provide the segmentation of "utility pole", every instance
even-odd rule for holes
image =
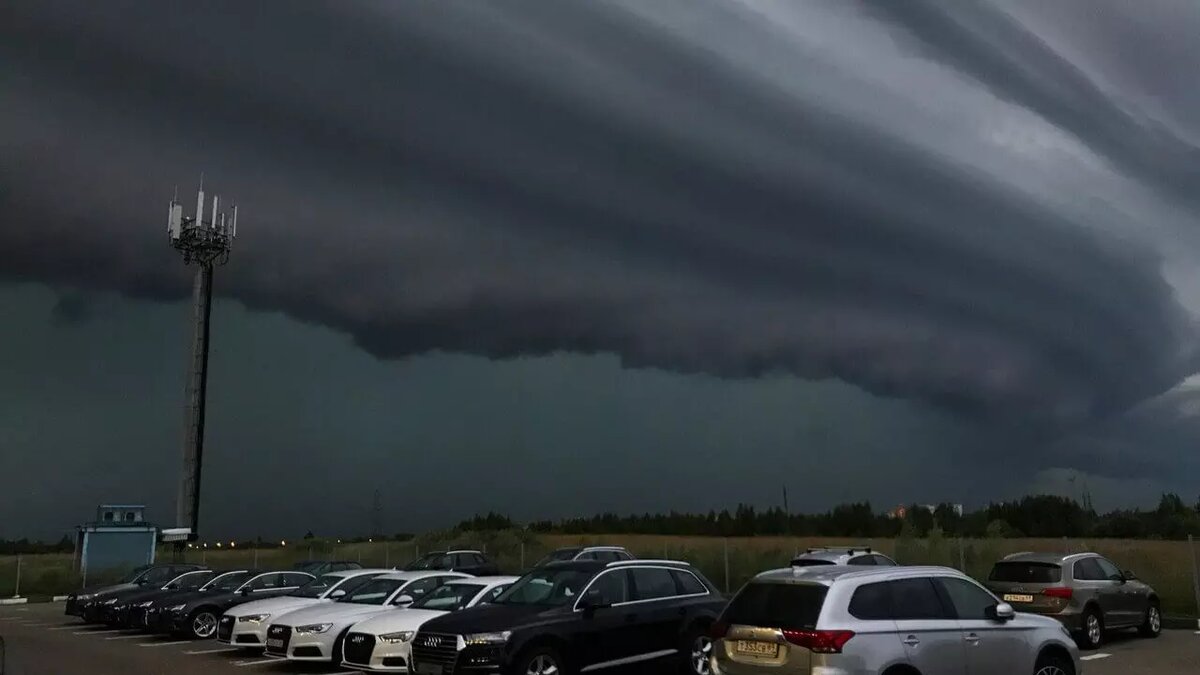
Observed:
[[[182,204],[177,201],[177,194],[170,202],[167,227],[172,246],[181,253],[185,265],[196,265],[193,283],[192,324],[192,349],[188,364],[184,411],[184,432],[176,518],[176,526],[187,531],[187,541],[197,541],[200,503],[200,484],[202,464],[213,278],[214,267],[226,264],[237,230],[238,206],[233,207],[231,216],[219,210],[219,196],[213,195],[210,218],[205,220],[205,196],[202,176],[193,217],[184,217]],[[187,543],[182,540],[175,542],[177,557],[182,552]]]
[[[382,531],[382,511],[380,491],[376,489],[373,496],[372,511],[372,538],[380,538]]]

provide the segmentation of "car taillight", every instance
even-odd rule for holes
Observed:
[[[711,625],[708,633],[709,637],[714,640],[725,638],[729,628],[729,624],[725,622],[719,621]]]
[[[1072,597],[1073,593],[1072,589],[1068,587],[1055,587],[1042,590],[1042,594],[1046,596],[1056,598],[1069,599]]]
[[[790,643],[806,648],[815,653],[823,653],[828,654],[841,653],[844,646],[854,635],[853,631],[839,630],[793,630],[785,629],[781,631],[785,639]]]

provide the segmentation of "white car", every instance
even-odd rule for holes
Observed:
[[[350,626],[376,614],[402,610],[443,584],[453,579],[470,578],[467,574],[445,571],[406,571],[380,575],[335,601],[307,607],[283,614],[271,620],[267,633],[265,655],[295,661],[328,662],[340,664],[342,657],[342,642]]]
[[[406,611],[381,613],[353,625],[344,640],[342,665],[360,670],[380,672],[407,672],[411,653],[411,642],[418,628],[427,621],[450,612],[492,602],[519,578],[515,576],[492,576],[450,581],[415,602]]]
[[[218,623],[217,638],[219,642],[245,648],[265,648],[267,626],[270,618],[308,606],[338,599],[379,575],[393,573],[395,569],[350,569],[322,575],[287,595],[255,601],[239,605],[227,610]]]

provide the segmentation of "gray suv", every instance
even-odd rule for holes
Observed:
[[[710,632],[714,642],[710,663],[713,675],[814,675],[821,672],[849,675],[909,675],[913,673],[961,675],[1076,675],[1081,671],[1077,646],[1060,622],[1044,617],[1016,612],[970,578],[951,568],[917,567],[868,568],[843,566],[812,566],[760,573],[737,593]]]
[[[1122,628],[1138,628],[1145,637],[1155,637],[1161,632],[1161,613],[1159,599],[1153,588],[1137,579],[1131,572],[1121,570],[1108,559],[1093,553],[1065,555],[1038,553],[1017,553],[1006,557],[994,565],[986,584],[990,590],[1019,610],[1051,616],[1059,620],[1078,638],[1080,646],[1091,649],[1099,647],[1107,630]]]
[[[822,547],[808,548],[805,553],[800,554],[793,558],[790,564],[795,567],[822,565],[881,566],[895,567],[897,563],[889,557],[875,552],[869,546],[852,546],[850,547]]]

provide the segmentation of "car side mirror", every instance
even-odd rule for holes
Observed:
[[[1122,578],[1126,581],[1130,581],[1137,580],[1137,576],[1131,571],[1125,570],[1122,575]]]
[[[610,603],[607,603],[599,592],[588,592],[579,602],[578,607],[588,616],[592,615],[596,610],[605,608],[611,606]]]
[[[405,607],[412,604],[414,600],[413,596],[406,594],[402,594],[396,598],[393,602],[394,605],[401,606]]]
[[[342,589],[337,589],[332,592],[329,597],[332,599],[337,599],[346,596],[346,591]]]
[[[1010,604],[1002,602],[996,605],[988,607],[985,614],[989,620],[1000,622],[1002,623],[1007,622],[1015,618],[1015,610]]]

